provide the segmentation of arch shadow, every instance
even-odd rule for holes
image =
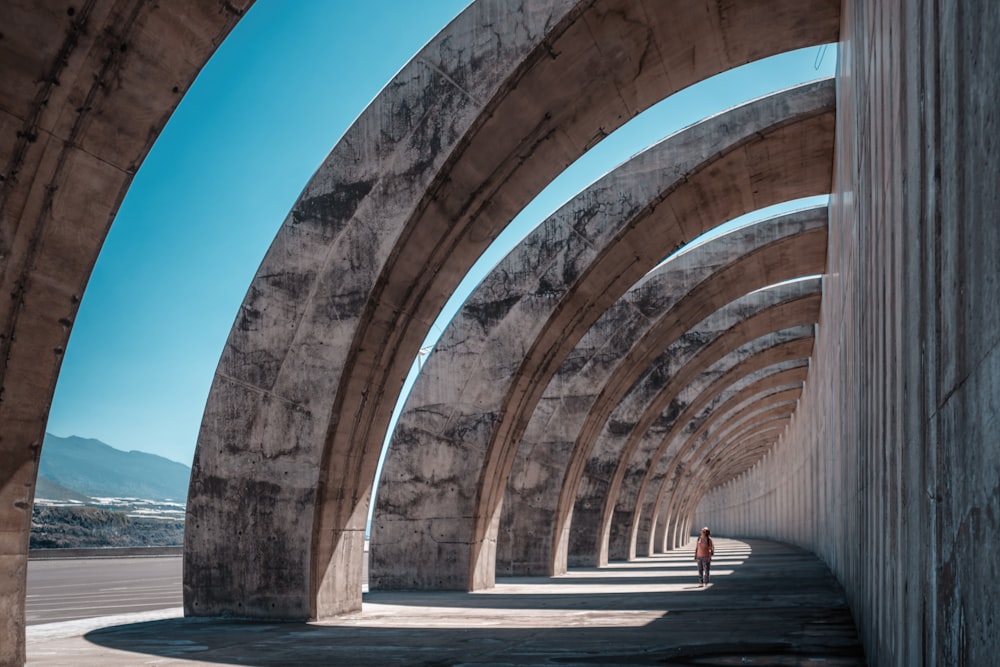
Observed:
[[[318,623],[268,623],[231,619],[187,618],[117,626],[87,633],[85,641],[102,648],[169,659],[183,659],[222,664],[288,665],[385,665],[408,664],[446,665],[472,662],[526,664],[664,664],[695,665],[730,657],[772,656],[783,660],[821,658],[834,665],[862,665],[863,654],[841,591],[828,569],[814,555],[776,542],[719,540],[717,586],[698,590],[690,553],[644,559],[633,569],[591,571],[573,571],[567,577],[501,579],[498,593],[473,593],[441,591],[383,591],[364,595],[365,611]],[[683,558],[687,572],[677,572]],[[683,575],[688,581],[675,583]]]

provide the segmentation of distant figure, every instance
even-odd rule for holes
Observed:
[[[695,559],[698,564],[698,570],[700,586],[704,586],[709,583],[711,559],[714,553],[714,545],[710,535],[709,527],[705,527],[701,530],[701,534],[697,541],[695,553]]]

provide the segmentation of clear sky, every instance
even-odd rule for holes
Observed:
[[[365,0],[257,0],[199,75],[144,162],[112,226],[84,296],[62,366],[47,430],[55,435],[92,437],[123,450],[139,449],[190,465],[207,395],[219,356],[249,283],[276,232],[309,178],[354,119],[404,63],[468,4],[468,0]],[[768,92],[834,73],[836,50],[819,48],[788,54],[717,77],[667,99],[596,147],[541,194],[518,218],[476,267],[456,294],[465,294],[517,240],[580,189],[638,151],[692,122]],[[461,303],[458,297],[445,307],[445,319]],[[430,334],[441,334],[441,323]]]

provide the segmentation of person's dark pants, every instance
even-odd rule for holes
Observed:
[[[709,584],[710,568],[710,557],[697,557],[696,559],[698,564],[699,582],[702,584]]]

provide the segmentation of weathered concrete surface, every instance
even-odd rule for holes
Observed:
[[[694,511],[701,499],[710,489],[747,470],[762,459],[784,432],[795,409],[774,409],[761,415],[761,419],[749,423],[744,419],[734,422],[724,421],[714,429],[703,429],[686,441],[667,468],[670,487],[663,485],[657,495],[661,502],[665,525],[670,527],[664,537],[668,544],[680,544],[686,540]]]
[[[764,463],[780,438],[785,435],[794,412],[786,410],[771,416],[770,420],[746,426],[734,432],[723,433],[704,440],[688,457],[687,469],[695,471],[677,481],[665,506],[666,519],[665,525],[673,527],[674,535],[666,534],[663,539],[677,543],[682,542],[692,529],[695,510],[707,492],[759,464]]]
[[[158,4],[137,0],[99,0],[77,3],[48,0],[6,0],[0,8],[0,291],[0,472],[0,665],[23,662],[24,598],[28,538],[38,459],[57,375],[85,285],[109,227],[132,178],[164,124],[203,64],[253,0],[178,1]]]
[[[426,362],[399,419],[382,475],[371,535],[373,586],[377,588],[443,587],[476,590],[493,585],[496,535],[507,477],[522,433],[550,377],[589,326],[631,286],[682,242],[746,211],[747,207],[823,192],[829,187],[832,115],[834,102],[829,81],[819,81],[767,96],[689,127],[628,161],[580,194],[541,225],[493,271],[494,277],[471,295]],[[730,299],[724,287],[706,291],[689,312],[677,315],[682,330]],[[765,285],[774,266],[752,260],[733,272]]]
[[[497,571],[506,575],[554,574],[553,527],[561,486],[578,437],[595,404],[611,404],[634,383],[662,349],[676,340],[689,320],[708,313],[708,308],[738,297],[758,287],[820,271],[825,261],[826,208],[817,207],[756,222],[672,257],[640,281],[598,319],[555,372],[538,403],[526,427],[509,476],[497,539]]]
[[[837,39],[839,12],[837,0],[782,0],[721,6],[712,0],[641,4],[627,0],[547,1],[513,6],[504,0],[480,0],[469,7],[396,76],[332,151],[281,228],[251,287],[218,368],[200,434],[189,503],[186,608],[190,614],[234,613],[269,618],[317,618],[357,607],[362,537],[370,487],[395,399],[434,317],[480,252],[528,201],[567,164],[629,118],[673,92],[730,67],[777,52]],[[785,175],[757,170],[740,194],[754,208],[754,189]],[[751,163],[763,162],[750,147],[739,156]],[[796,154],[774,157],[774,164],[796,161]],[[700,201],[692,190],[683,210]]]
[[[602,565],[607,563],[607,542],[611,516],[603,513],[608,509],[607,498],[617,496],[621,479],[614,474],[622,460],[630,458],[641,438],[659,421],[661,435],[667,431],[685,404],[679,400],[681,393],[711,367],[749,342],[787,328],[815,323],[818,319],[821,292],[819,279],[812,279],[781,284],[751,293],[733,302],[694,326],[660,356],[623,396],[589,446],[578,446],[573,453],[586,461],[583,465],[571,460],[564,478],[560,501],[572,495],[574,499],[571,511],[561,504],[555,519],[556,536],[569,542],[556,548],[556,553],[567,552],[567,563],[574,565]],[[705,383],[715,378],[708,375]]]
[[[821,664],[842,667],[865,665],[863,653],[840,587],[825,566],[808,552],[776,543],[718,538],[711,587],[698,588],[691,548],[606,569],[571,571],[566,577],[501,579],[490,593],[426,592],[377,592],[365,595],[363,611],[318,623],[254,623],[216,619],[173,619],[114,626],[89,632],[85,637],[58,637],[28,644],[29,667],[127,667],[150,663],[167,666],[201,666],[225,664],[282,665],[566,665],[570,666],[633,665]]]
[[[1000,567],[993,551],[1000,528],[1000,449],[995,445],[1000,399],[1000,314],[996,298],[1000,274],[1000,226],[996,224],[1000,201],[1000,114],[1000,79],[996,75],[1000,46],[993,37],[1000,29],[1000,4],[986,1],[940,3],[923,0],[865,3],[847,0],[840,65],[837,169],[831,216],[830,273],[810,376],[794,425],[773,454],[751,474],[721,488],[701,505],[699,517],[720,529],[784,537],[819,553],[846,587],[872,665],[982,665],[995,663],[1000,650],[998,578]]]
[[[993,214],[1000,205],[996,66],[1000,5],[984,0],[950,3],[921,0],[862,3],[844,0],[838,155],[828,298],[812,377],[786,441],[755,468],[752,477],[724,487],[704,509],[749,531],[780,533],[821,553],[844,583],[875,664],[987,664],[997,652],[995,560],[980,555],[997,531],[999,457],[989,438],[994,431],[998,389],[996,287],[1000,238]],[[288,513],[252,512],[252,530],[233,541],[240,524],[218,538],[240,544],[219,554],[238,563],[235,578],[315,595],[325,575],[352,561],[352,531],[361,512],[371,449],[402,377],[392,358],[408,364],[422,335],[420,329],[455,283],[463,261],[449,261],[468,249],[470,256],[525,198],[581,150],[653,99],[728,66],[775,50],[835,39],[838,2],[581,4],[572,7],[518,69],[518,94],[473,102],[471,133],[435,126],[476,78],[468,59],[446,75],[463,91],[441,96],[415,76],[413,88],[444,102],[435,114],[419,104],[401,106],[402,121],[388,113],[335,155],[346,173],[362,164],[400,164],[405,175],[391,184],[345,179],[338,190],[321,175],[274,248],[268,268],[286,268],[280,256],[303,257],[294,242],[310,222],[337,228],[350,218],[355,234],[378,236],[377,251],[345,241],[333,261],[363,271],[377,258],[361,289],[341,301],[324,292],[315,318],[351,311],[344,329],[273,348],[245,345],[247,367],[273,368],[323,358],[306,345],[321,340],[343,351],[334,373],[319,363],[302,376],[305,389],[334,399],[316,407],[321,424],[306,442],[293,425],[310,418],[295,392],[268,393],[276,385],[244,384],[253,399],[209,411],[208,440],[233,451],[234,468],[205,485],[235,497],[230,508],[253,506],[254,495],[284,503],[295,495],[274,496],[286,473],[324,475],[304,493],[318,496],[324,512],[292,528],[325,530],[315,549],[288,569],[260,577],[265,561],[254,556],[274,538],[287,546]],[[156,29],[152,47],[118,39],[134,33],[67,29],[62,6],[8,2],[1,56],[4,60],[0,145],[6,166],[2,204],[3,281],[14,298],[4,305],[0,519],[3,577],[3,650],[18,652],[19,579],[39,436],[77,297],[124,186],[172,104],[155,73],[117,77],[109,88],[99,67],[127,62],[152,68],[181,59],[180,92],[231,16],[233,2],[159,5],[98,0],[73,9],[83,17],[107,16],[142,31],[146,15],[175,17]],[[364,189],[408,191],[408,143],[445,139],[414,183],[417,203],[406,211],[375,205]],[[251,292],[245,323],[267,317],[274,330],[303,321],[293,301],[269,300]],[[272,286],[294,293],[319,275],[322,261],[312,258],[315,271],[263,273],[251,290]],[[896,576],[879,577],[865,544],[886,544],[885,561],[897,564]],[[261,416],[258,431],[227,428],[248,409]],[[115,146],[99,148],[104,113],[114,121]],[[430,226],[364,226],[384,213],[387,219],[426,222]],[[225,575],[217,583],[237,597],[246,592]],[[11,75],[7,63],[28,63],[29,76]],[[464,220],[499,212],[472,232]],[[444,162],[464,181],[444,184]],[[252,600],[263,615],[270,590]],[[333,581],[322,594],[336,599],[342,589]],[[680,515],[674,523],[685,533],[691,518]],[[429,68],[423,81],[442,82]],[[334,214],[359,203],[352,215]]]

